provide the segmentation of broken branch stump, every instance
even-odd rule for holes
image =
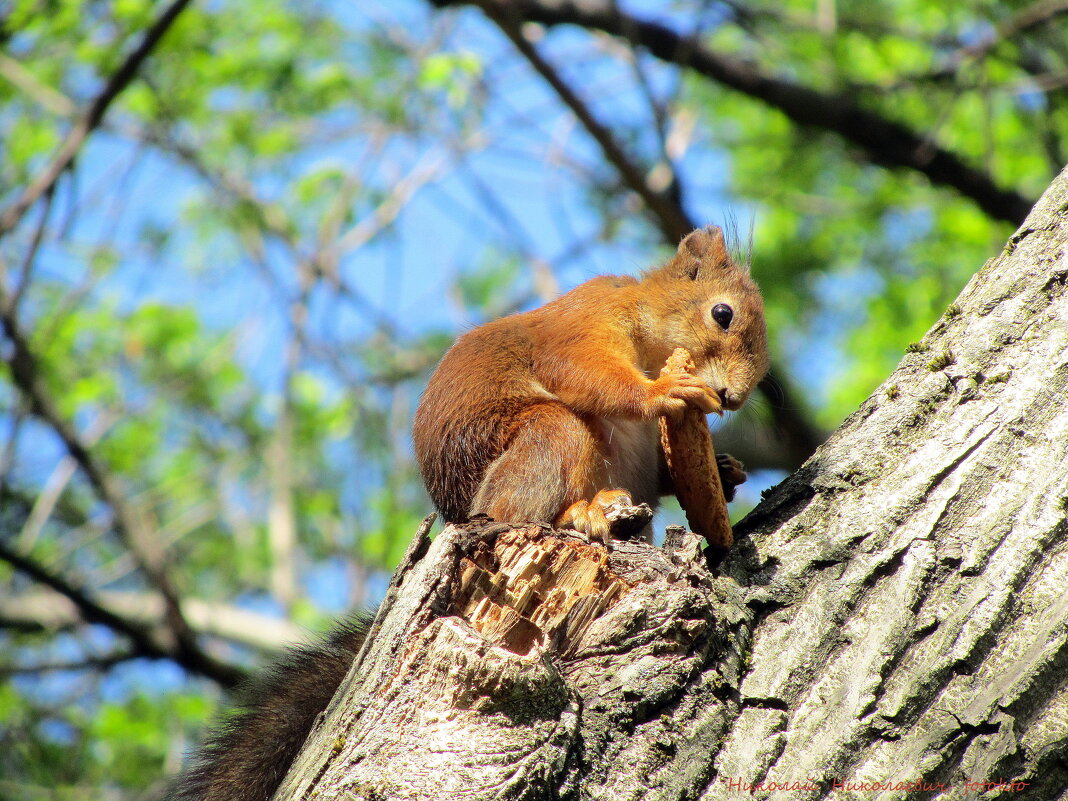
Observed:
[[[705,780],[692,751],[703,748],[706,766],[713,741],[737,714],[735,694],[723,691],[726,682],[736,686],[741,662],[734,644],[749,617],[735,583],[708,573],[697,536],[688,533],[675,537],[669,550],[641,542],[614,542],[610,549],[535,523],[517,527],[481,521],[447,528],[429,544],[426,533],[397,572],[366,646],[275,797],[279,799],[532,799],[564,796],[581,782],[584,794],[612,800],[629,788],[655,782],[692,794]]]

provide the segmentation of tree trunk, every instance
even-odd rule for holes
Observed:
[[[422,530],[397,573],[367,645],[279,792],[277,799],[548,799],[893,798],[1068,798],[1068,358],[1068,171],[1055,181],[1001,255],[989,261],[894,373],[801,469],[779,486],[736,529],[737,545],[715,571],[707,570],[696,537],[675,531],[664,550],[641,543],[614,543],[610,551],[535,525],[518,527],[482,522],[447,528],[431,544]]]

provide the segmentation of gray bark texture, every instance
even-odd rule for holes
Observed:
[[[613,542],[609,550],[539,525],[512,526],[481,521],[448,527],[431,542],[423,528],[397,572],[368,642],[275,799],[870,799],[1068,799],[1068,171],[1055,181],[1000,256],[988,262],[894,373],[798,472],[781,484],[735,529],[737,544],[710,570],[696,536],[674,530],[663,549],[639,542]]]

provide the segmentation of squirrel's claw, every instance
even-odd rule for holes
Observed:
[[[610,524],[605,513],[615,506],[633,506],[632,496],[627,490],[615,489],[600,490],[590,501],[583,499],[575,502],[557,517],[553,524],[559,528],[571,528],[586,535],[592,541],[607,543],[610,538]]]

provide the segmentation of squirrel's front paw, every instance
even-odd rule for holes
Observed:
[[[723,453],[716,453],[716,459],[720,480],[723,490],[725,500],[729,502],[734,499],[736,486],[747,481],[747,474],[742,463],[729,454]]]
[[[604,543],[609,541],[610,524],[605,514],[614,506],[633,506],[632,495],[626,490],[619,489],[598,491],[592,500],[583,499],[574,503],[558,516],[554,524],[557,528],[572,528],[584,534],[592,540]]]
[[[705,414],[713,413],[722,414],[722,403],[718,394],[702,380],[693,375],[673,373],[668,373],[653,381],[650,387],[650,407],[652,412],[650,416],[654,417],[666,414],[676,418],[689,406],[696,408]]]

